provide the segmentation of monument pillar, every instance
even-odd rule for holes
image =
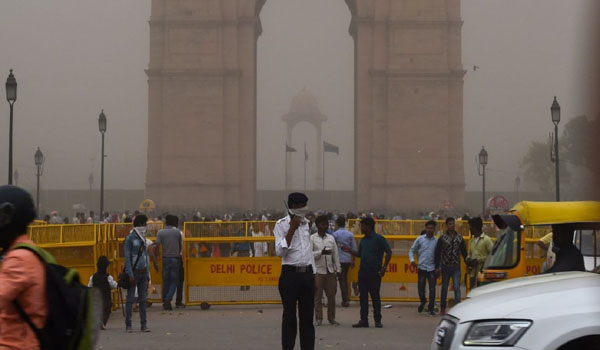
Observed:
[[[422,210],[435,209],[443,200],[451,200],[458,208],[464,204],[464,194],[462,97],[464,72],[461,59],[461,35],[460,0],[346,0],[352,14],[350,32],[355,41],[356,119],[355,141],[356,145],[355,184],[358,209]]]
[[[146,179],[146,195],[164,209],[250,209],[254,207],[256,179],[256,41],[261,29],[258,13],[265,0],[153,0],[150,24],[150,60],[147,72],[149,89],[148,150],[148,165]]]

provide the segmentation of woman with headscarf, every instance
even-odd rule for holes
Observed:
[[[99,256],[97,263],[97,272],[91,276],[87,287],[94,287],[100,290],[103,302],[103,322],[100,329],[105,329],[111,312],[112,306],[111,289],[117,289],[117,284],[113,277],[106,271],[110,263],[106,256]]]

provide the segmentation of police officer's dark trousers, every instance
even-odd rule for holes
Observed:
[[[287,265],[283,265],[279,281],[279,291],[281,296],[283,307],[282,334],[282,350],[293,350],[298,329],[296,314],[296,308],[298,308],[300,343],[302,350],[313,350],[315,343],[315,331],[313,323],[314,307],[314,276],[311,265],[305,271],[299,272],[295,266]]]

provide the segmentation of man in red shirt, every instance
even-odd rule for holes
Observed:
[[[20,317],[13,305],[13,301],[17,302],[29,317],[36,327],[42,328],[45,324],[48,313],[47,297],[45,291],[46,284],[45,267],[38,257],[31,251],[24,249],[11,249],[18,244],[23,243],[34,244],[27,235],[27,226],[32,222],[36,215],[32,197],[25,191],[13,185],[0,186],[0,244],[4,257],[0,271],[0,350],[9,349],[39,349],[39,342],[29,325]]]

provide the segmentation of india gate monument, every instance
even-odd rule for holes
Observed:
[[[354,115],[346,124],[354,124],[355,164],[355,209],[435,209],[442,201],[451,201],[458,209],[464,205],[463,132],[463,71],[461,55],[461,36],[462,26],[460,0],[345,0],[351,14],[348,32],[354,41],[355,97]],[[266,0],[153,0],[150,21],[150,58],[147,73],[149,90],[147,196],[163,208],[197,209],[214,208],[246,210],[256,208],[257,65],[257,42],[262,32],[260,14]]]

